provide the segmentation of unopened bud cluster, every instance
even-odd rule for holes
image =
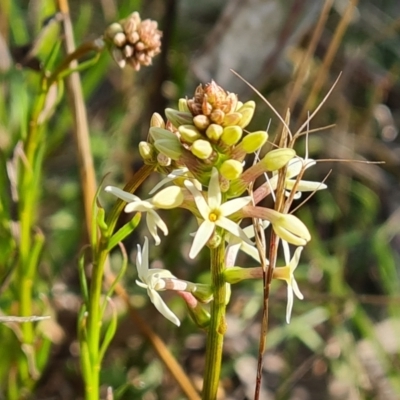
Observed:
[[[160,115],[156,114],[152,118],[150,132],[151,142],[153,153],[146,145],[141,144],[141,154],[145,162],[152,162],[156,161],[159,167],[166,167],[165,159],[160,163],[160,154],[169,158],[171,168],[187,167],[194,177],[204,184],[208,183],[212,168],[216,167],[225,183],[226,190],[228,190],[231,181],[239,179],[243,171],[243,161],[247,154],[255,152],[263,146],[268,139],[268,135],[264,130],[246,134],[244,129],[250,122],[253,116],[255,108],[255,101],[249,101],[243,104],[238,99],[237,95],[226,91],[213,81],[204,85],[199,85],[191,99],[179,99],[178,109],[166,108],[167,122],[164,122]]]
[[[138,12],[133,12],[130,16],[118,22],[112,24],[105,30],[104,38],[108,44],[113,57],[120,67],[123,68],[128,64],[138,71],[142,65],[145,66],[151,65],[152,58],[161,52],[161,41],[162,33],[158,28],[157,22],[147,19],[142,21]]]

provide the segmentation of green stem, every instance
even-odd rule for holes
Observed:
[[[86,395],[86,400],[99,400],[101,357],[100,353],[101,343],[101,329],[103,316],[101,298],[103,287],[104,270],[107,260],[110,247],[109,244],[109,239],[112,234],[119,217],[126,203],[121,200],[118,200],[107,218],[108,230],[109,235],[103,236],[97,244],[93,242],[93,269],[91,282],[89,292],[89,300],[87,306],[88,311],[86,336],[84,346],[87,346],[90,362],[90,371],[85,375]],[[129,183],[125,186],[124,190],[133,194],[140,185],[150,174],[153,170],[154,166],[144,165],[133,177]]]
[[[212,400],[216,399],[219,384],[221,368],[223,344],[224,335],[226,331],[226,324],[225,317],[227,297],[227,285],[223,273],[225,269],[225,242],[223,237],[222,237],[220,246],[215,249],[211,249],[211,270],[213,289],[213,300],[210,308],[211,318],[208,332],[206,348],[206,358],[204,382],[202,396],[202,400]]]

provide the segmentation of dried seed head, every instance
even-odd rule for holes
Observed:
[[[238,100],[237,99],[237,95],[226,91],[221,87],[217,85],[213,80],[210,83],[198,86],[192,99],[187,100],[188,107],[194,116],[201,114],[208,116],[210,116],[211,120],[216,123],[222,123],[225,115],[234,112],[236,108]]]
[[[127,64],[132,66],[135,70],[139,70],[142,65],[147,66],[151,64],[153,57],[160,53],[161,49],[161,41],[162,33],[158,28],[157,22],[147,19],[142,21],[138,12],[133,12],[130,16],[123,20],[112,24],[106,29],[104,37],[111,47],[113,56],[122,69]],[[120,51],[115,51],[116,48]]]

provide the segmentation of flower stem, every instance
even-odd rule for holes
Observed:
[[[224,335],[226,331],[226,324],[225,317],[227,297],[227,285],[223,273],[225,269],[225,264],[224,260],[225,252],[225,242],[222,236],[221,246],[211,250],[211,270],[213,290],[213,300],[210,308],[211,318],[208,332],[206,348],[206,360],[204,381],[202,395],[202,400],[212,400],[216,399],[220,377]]]
[[[103,319],[103,302],[102,298],[104,273],[110,248],[109,241],[119,217],[126,203],[121,200],[117,200],[107,219],[108,229],[109,235],[102,236],[95,241],[92,248],[93,260],[93,268],[88,301],[86,305],[87,317],[86,335],[82,337],[81,347],[87,350],[89,362],[84,364],[85,396],[86,400],[99,400],[100,374],[102,358],[100,353],[101,343],[101,330]],[[143,181],[147,178],[154,168],[153,166],[144,165],[133,177],[126,186],[124,190],[134,193]]]

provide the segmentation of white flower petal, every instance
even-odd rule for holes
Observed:
[[[285,265],[289,265],[291,260],[290,257],[290,249],[289,244],[286,240],[282,240],[282,244],[283,250],[284,255]]]
[[[177,169],[173,170],[170,174],[166,175],[168,176],[162,180],[156,185],[153,188],[149,193],[149,194],[153,194],[154,193],[161,187],[179,177],[186,175],[188,171],[188,168],[184,167],[185,168]]]
[[[147,212],[154,209],[154,207],[150,202],[141,200],[140,199],[129,203],[125,206],[124,210],[126,213],[130,213],[135,211],[138,212]]]
[[[140,245],[137,245],[138,250],[136,260],[136,265],[138,272],[139,279],[146,283],[146,278],[148,270],[148,240],[145,236],[144,241],[143,249],[142,251]]]
[[[254,245],[239,226],[238,224],[232,221],[227,218],[222,216],[216,221],[216,225],[226,230],[232,234],[242,239],[242,240],[250,245]]]
[[[298,247],[295,251],[295,252],[289,264],[290,269],[293,274],[294,271],[297,267],[298,266],[301,255],[303,248],[304,247]]]
[[[296,191],[300,192],[304,192],[313,191],[323,190],[327,188],[327,185],[323,183],[319,182],[300,180],[300,181],[296,187]],[[285,188],[288,190],[292,190],[295,185],[296,181],[294,180],[286,180],[285,183]]]
[[[189,253],[189,257],[192,259],[195,258],[200,251],[205,245],[210,238],[214,230],[215,226],[215,224],[207,220],[206,220],[204,221],[203,221],[196,233],[195,237],[193,241],[191,249]]]
[[[146,289],[148,288],[148,285],[138,280],[135,280],[135,283],[139,286]]]
[[[136,201],[140,201],[140,198],[128,192],[126,192],[116,187],[112,186],[106,186],[103,190],[114,195],[119,198],[128,203],[131,202]]]
[[[301,293],[296,280],[295,281],[294,276],[291,283],[292,289],[292,290],[297,297],[301,300],[305,299],[304,298],[303,294]]]
[[[218,172],[216,168],[212,168],[211,176],[208,189],[208,204],[210,209],[215,210],[213,209],[217,209],[220,207],[222,198],[221,194],[221,190],[219,184],[219,176]]]
[[[219,208],[220,211],[223,216],[228,216],[238,211],[247,205],[248,205],[251,200],[251,196],[245,196],[247,197],[236,198],[238,199],[231,200],[222,204]]]
[[[286,229],[285,229],[278,225],[273,225],[273,228],[276,234],[282,239],[286,241],[291,244],[298,246],[304,246],[307,244],[307,240],[304,239],[297,236],[291,232]]]
[[[286,321],[289,325],[291,316],[293,305],[293,293],[292,288],[289,284],[287,287],[287,295],[288,299],[287,300],[286,317]]]
[[[201,192],[189,181],[185,181],[185,185],[187,188],[192,194],[194,198],[197,207],[203,219],[207,220],[209,216],[210,210],[210,209]]]
[[[250,245],[244,242],[242,242],[240,249],[241,250],[248,255],[258,262],[260,262],[260,259],[258,250],[254,245]],[[267,259],[267,264],[269,264],[269,263]]]
[[[164,222],[154,210],[150,210],[146,215],[146,221],[148,229],[150,233],[153,237],[156,245],[159,245],[161,241],[157,231],[157,227],[158,227],[163,231],[164,235],[168,235],[168,229]]]
[[[303,167],[303,159],[296,157],[289,161],[286,176],[286,178],[290,178],[289,179],[298,175],[301,171]]]
[[[180,322],[176,315],[171,311],[162,299],[158,292],[154,290],[150,289],[147,290],[148,294],[150,298],[150,299],[158,311],[166,318],[173,323],[178,326],[180,326]]]

